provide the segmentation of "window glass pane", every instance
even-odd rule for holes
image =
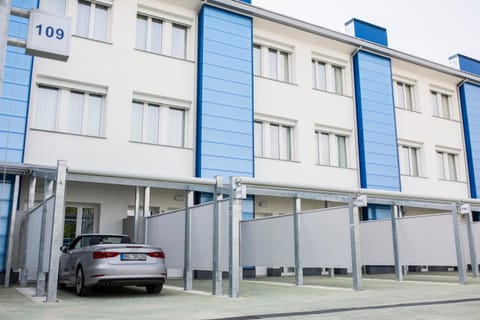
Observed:
[[[274,158],[280,158],[279,141],[279,126],[277,125],[272,125],[274,124],[270,125],[271,147],[271,157]]]
[[[433,113],[435,116],[439,116],[440,115],[439,110],[438,102],[437,98],[437,94],[435,92],[431,92],[431,96],[433,109]]]
[[[176,146],[183,147],[184,143],[184,117],[185,111],[181,109],[170,108],[169,117],[170,132],[169,133],[169,144]]]
[[[437,152],[437,158],[438,172],[438,176],[440,179],[444,179],[446,178],[445,173],[445,168],[444,164],[443,153],[441,152]]]
[[[97,4],[95,6],[94,35],[93,33],[93,39],[105,41],[107,38],[107,23],[108,11],[108,7]]]
[[[405,91],[406,95],[405,97],[406,101],[405,102],[405,106],[408,108],[406,109],[412,110],[413,108],[413,97],[412,86],[410,85],[405,85]]]
[[[278,80],[287,81],[289,81],[289,70],[288,57],[288,53],[282,52],[280,52],[280,54],[279,59],[280,57],[279,65],[278,76]]]
[[[163,28],[163,24],[161,20],[156,19],[152,19],[151,41],[151,49],[150,49],[152,52],[161,54],[162,52],[162,44]]]
[[[131,139],[134,141],[142,141],[143,116],[143,103],[133,102],[132,105],[132,113],[131,134]]]
[[[449,180],[457,181],[456,165],[455,156],[454,154],[448,154],[448,158],[449,176]]]
[[[148,20],[147,16],[137,15],[136,32],[136,47],[137,49],[146,50],[147,40],[147,24]]]
[[[277,51],[274,49],[269,49],[269,76],[274,79],[277,79]]]
[[[451,117],[450,115],[449,100],[447,95],[443,95],[442,93],[441,97],[442,109],[443,114],[441,115],[446,118],[450,118]]]
[[[47,0],[49,1],[44,1],[44,5],[45,11],[52,12],[50,13],[55,13],[60,15],[64,15],[65,14],[66,0]]]
[[[75,207],[66,207],[65,210],[64,232],[64,238],[67,239],[72,240],[75,238],[76,234],[77,217],[77,213],[78,209]]]
[[[70,103],[68,107],[68,112],[67,129],[66,127],[67,132],[75,133],[80,134],[82,131],[82,127],[84,107],[84,94],[76,92],[71,92],[70,99]]]
[[[333,66],[334,75],[335,87],[335,93],[339,94],[343,94],[343,85],[342,72],[342,68],[337,66]]]
[[[403,83],[397,83],[397,106],[403,108],[405,108],[404,91],[404,87]]]
[[[281,153],[280,155],[280,159],[289,160],[291,159],[291,131],[290,127],[281,126],[280,129],[280,135],[281,133],[280,140],[280,149]]]
[[[400,164],[401,174],[404,174],[409,175],[410,173],[410,165],[409,152],[409,148],[405,146],[402,146],[400,149]]]
[[[337,134],[336,139],[337,137],[338,155],[338,166],[344,168],[348,167],[347,166],[347,162],[346,145],[346,137],[344,136],[338,136]]]
[[[263,156],[263,123],[259,122],[255,122],[254,125],[254,135],[255,141],[254,150],[255,156]]]
[[[418,152],[418,148],[410,148],[411,152],[411,175],[414,176],[419,176],[419,169]]]
[[[186,52],[186,35],[187,27],[175,24],[173,25],[172,42],[172,56],[179,58],[185,58]]]
[[[319,133],[319,163],[325,165],[329,165],[330,163],[330,155],[329,138],[329,134],[327,133]]]
[[[257,45],[254,45],[254,74],[257,75],[261,75],[261,47]]]
[[[102,107],[103,97],[96,95],[89,95],[88,100],[88,113],[87,124],[86,135],[99,136],[101,135]]]
[[[83,208],[82,211],[82,219],[81,232],[82,234],[93,233],[94,231],[94,209],[92,208]]]
[[[77,16],[77,26],[76,33],[81,36],[88,37],[89,33],[90,10],[91,3],[86,1],[78,1]]]
[[[37,104],[36,115],[36,124],[38,128],[42,129],[51,130],[55,130],[56,126],[57,101],[58,97],[58,89],[52,88],[43,87],[39,87],[38,90]]]
[[[316,75],[315,84],[315,88],[322,90],[326,90],[327,86],[326,85],[326,68],[324,63],[315,62],[315,77]]]
[[[155,105],[151,105],[149,104],[147,108],[146,119],[146,121],[145,142],[150,143],[158,143],[159,120],[159,107]]]

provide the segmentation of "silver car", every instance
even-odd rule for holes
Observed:
[[[161,291],[167,276],[167,271],[165,263],[165,254],[161,248],[148,245],[131,243],[130,238],[125,235],[101,234],[85,234],[77,237],[67,246],[62,247],[63,253],[60,258],[59,273],[59,287],[74,286],[78,296],[84,296],[90,293],[94,286],[125,286],[130,285],[145,286],[147,293],[156,294]]]

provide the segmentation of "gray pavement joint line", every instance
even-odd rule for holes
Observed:
[[[301,316],[316,315],[334,313],[347,312],[369,310],[374,310],[394,308],[412,307],[423,306],[427,306],[445,304],[452,304],[463,303],[476,302],[480,301],[480,298],[466,298],[468,299],[445,300],[419,302],[405,303],[385,305],[369,306],[360,307],[338,308],[321,310],[305,311],[282,313],[263,314],[255,315],[236,316],[232,317],[219,318],[207,319],[210,320],[241,320],[260,319],[277,318],[288,317]]]

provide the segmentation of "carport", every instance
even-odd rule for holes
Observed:
[[[227,185],[220,176],[215,179],[177,178],[146,176],[130,176],[124,173],[83,171],[75,168],[67,169],[66,161],[59,161],[57,169],[30,170],[30,177],[42,174],[51,177],[45,190],[44,201],[37,207],[28,209],[26,225],[28,237],[23,243],[27,259],[23,262],[22,285],[28,279],[37,281],[37,294],[45,294],[45,279],[48,279],[46,294],[48,302],[56,301],[59,249],[63,242],[64,206],[65,185],[72,181],[132,186],[136,189],[135,216],[135,239],[162,246],[167,253],[167,267],[183,270],[184,290],[192,290],[193,270],[203,270],[212,272],[212,294],[222,295],[222,272],[228,272],[230,297],[238,297],[242,266],[272,266],[285,265],[294,267],[296,285],[300,286],[304,284],[303,268],[346,268],[352,275],[352,288],[362,290],[362,265],[393,265],[397,281],[403,280],[402,265],[437,265],[458,266],[458,283],[465,284],[467,263],[472,265],[472,277],[478,277],[478,240],[480,236],[480,224],[472,222],[472,211],[480,211],[480,201],[471,199],[436,199],[393,192],[357,189],[344,189],[307,185],[296,185],[250,178],[231,177]],[[248,194],[292,198],[292,213],[284,216],[241,222],[242,201]],[[185,191],[185,209],[152,216],[139,217],[140,192],[144,192],[144,207],[148,209],[150,188],[166,188]],[[391,220],[359,222],[359,207],[368,204],[392,205]],[[301,199],[329,201],[346,204],[343,206],[306,212],[301,211]],[[435,209],[445,212],[437,215],[413,217],[399,217],[399,206]],[[212,202],[193,206],[194,192],[214,194]],[[7,266],[10,270],[16,228],[10,228]],[[14,208],[10,226],[19,225]],[[18,199],[18,174],[14,193]],[[140,229],[145,217],[145,235]],[[438,228],[437,232],[429,232],[432,225]]]

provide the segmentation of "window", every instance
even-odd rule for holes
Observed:
[[[439,170],[438,174],[439,178],[447,180],[456,181],[458,180],[457,167],[457,154],[441,151],[437,151],[437,161],[439,166]]]
[[[262,76],[281,81],[289,82],[291,81],[290,60],[290,53],[286,51],[259,45],[254,45],[254,69],[255,75]]]
[[[184,147],[185,143],[185,109],[173,107],[165,105],[148,103],[137,101],[132,101],[132,116],[131,137],[132,141],[154,144],[162,144],[180,147]]]
[[[414,101],[413,86],[402,82],[396,81],[394,86],[396,91],[395,92],[395,98],[396,106],[407,110],[415,110],[414,105]]]
[[[323,165],[327,165],[340,167],[345,168],[347,167],[347,137],[348,136],[329,132],[319,131],[315,131],[316,139],[316,145],[317,163]]]
[[[401,174],[413,176],[420,176],[419,153],[420,148],[410,146],[400,145],[400,164]]]
[[[42,85],[38,87],[38,92],[36,114],[36,128],[46,130],[64,132],[82,135],[93,136],[103,136],[103,123],[104,95],[68,89],[50,87]]]
[[[109,8],[108,6],[94,2],[87,1],[83,0],[79,0],[77,10],[76,33],[77,35],[102,41],[107,41],[107,36]]]
[[[314,59],[312,59],[313,88],[325,91],[327,91],[339,94],[343,94],[344,91],[343,86],[343,79],[344,67],[333,65],[332,64]]]
[[[43,1],[42,3],[44,7],[44,10],[48,12],[55,13],[60,15],[64,15],[65,14],[66,6],[66,0],[50,0],[46,1]]]
[[[187,26],[169,22],[143,14],[137,14],[136,49],[172,56],[177,58],[186,59],[187,37]],[[171,39],[171,42],[165,42],[167,39]]]
[[[292,140],[293,128],[283,124],[255,121],[254,130],[255,128],[255,156],[286,160],[292,160]]]
[[[451,98],[449,95],[433,91],[431,91],[431,95],[433,108],[433,114],[436,116],[449,119],[452,119],[451,105],[450,102]]]
[[[98,209],[94,206],[90,205],[66,205],[65,210],[64,237],[64,241],[70,241],[80,234],[84,234],[96,232],[98,228],[97,225],[97,220],[96,213]]]

